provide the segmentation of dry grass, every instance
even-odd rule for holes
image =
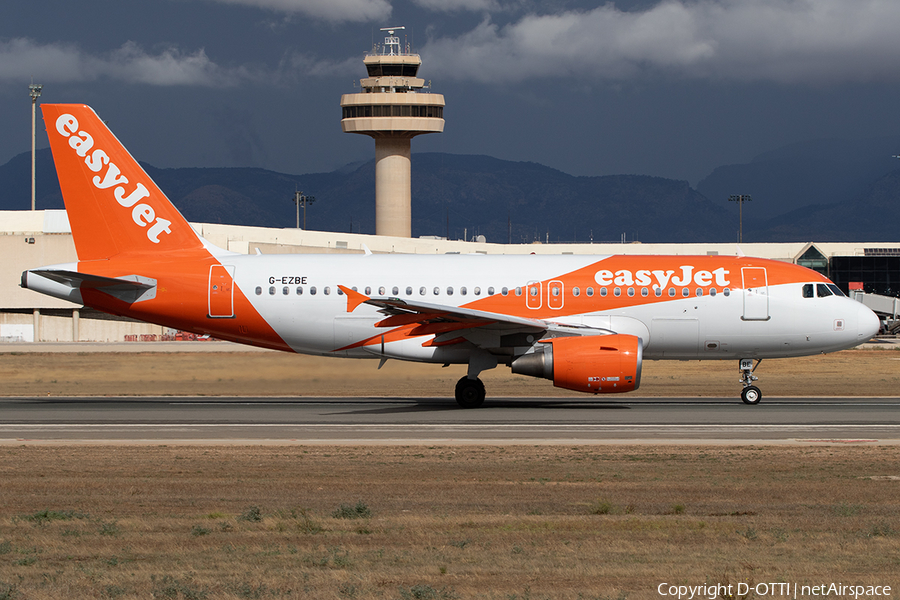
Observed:
[[[391,361],[377,371],[377,361],[327,358],[272,352],[208,353],[185,352],[179,353],[56,353],[0,354],[0,396],[62,395],[125,395],[386,396],[451,397],[456,381],[465,374],[465,367],[407,363]],[[895,396],[900,385],[900,351],[854,350],[827,355],[764,361],[757,373],[761,378],[761,386],[766,396]],[[641,387],[634,396],[738,396],[740,389],[737,361],[649,361],[645,362]],[[556,388],[549,381],[511,374],[508,368],[502,366],[482,374],[490,397],[523,396],[581,395]]]
[[[249,447],[21,447],[0,447],[0,597],[31,599],[58,598],[442,598],[530,599],[657,598],[658,583],[790,582],[900,585],[900,448],[895,446],[755,447]]]

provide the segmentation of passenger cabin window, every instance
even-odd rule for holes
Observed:
[[[393,286],[392,291],[392,295],[396,296],[399,295],[399,289],[397,286]]]
[[[501,295],[503,296],[507,296],[509,292],[508,288],[507,287],[503,287],[501,290]]]
[[[313,287],[310,287],[310,294],[312,295],[316,295],[317,290],[315,286],[311,286]]]
[[[326,286],[326,288],[325,286],[323,292],[325,295],[329,295],[330,293],[330,287]]]
[[[433,295],[439,295],[440,291],[439,287],[434,287],[433,290]]]
[[[462,295],[466,295],[467,293],[467,288],[464,286],[460,288],[460,294]]]
[[[261,295],[262,293],[262,288],[258,286],[255,290],[256,295]]]
[[[366,286],[365,289],[365,295],[370,296],[371,294],[371,288],[370,286]]]
[[[413,294],[413,288],[408,286],[406,289],[406,295],[408,296]]]
[[[488,286],[487,294],[490,295],[494,295],[495,291],[494,287],[490,286],[489,288]]]
[[[580,296],[580,288],[578,287],[573,287],[572,292],[573,292],[573,296],[577,297]]]
[[[378,294],[382,296],[385,295],[385,288],[386,287],[382,286],[378,288]]]
[[[817,289],[817,297],[827,297],[833,295],[833,293],[826,284],[819,283],[816,287]]]
[[[586,295],[590,297],[591,297],[594,295],[594,291],[593,287],[588,287],[586,290]]]
[[[419,288],[419,294],[422,296],[426,295],[426,288],[423,286]]]
[[[474,289],[474,293],[477,297],[478,296],[481,294],[481,288],[479,287],[475,287]]]
[[[297,295],[301,295],[303,294],[303,290],[302,286],[296,288],[296,293]]]

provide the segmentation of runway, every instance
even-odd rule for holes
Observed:
[[[900,444],[900,398],[766,398],[758,406],[748,406],[733,398],[669,399],[630,397],[626,400],[539,398],[490,398],[481,409],[460,410],[451,398],[81,398],[0,398],[0,444],[60,443],[321,444],[510,444],[733,443],[742,444],[805,443],[839,443]]]

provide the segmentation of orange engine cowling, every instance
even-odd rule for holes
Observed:
[[[642,344],[640,338],[632,335],[617,334],[607,335],[556,338],[544,341],[543,350],[520,356],[511,363],[511,372],[551,379],[556,387],[591,393],[610,393],[631,391],[639,388],[642,364]]]

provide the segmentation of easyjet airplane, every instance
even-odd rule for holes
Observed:
[[[467,375],[456,384],[456,400],[463,407],[477,407],[485,400],[485,388],[477,375],[502,363],[515,373],[551,379],[555,386],[590,393],[625,392],[639,388],[643,359],[738,360],[745,404],[756,404],[762,399],[753,374],[761,359],[800,356],[851,348],[876,334],[880,324],[873,311],[846,297],[827,277],[797,265],[746,257],[699,256],[377,255],[242,255],[220,249],[201,238],[88,106],[44,104],[42,109],[77,251],[78,262],[24,271],[21,286],[113,314],[256,346],[315,355],[469,365]]]

